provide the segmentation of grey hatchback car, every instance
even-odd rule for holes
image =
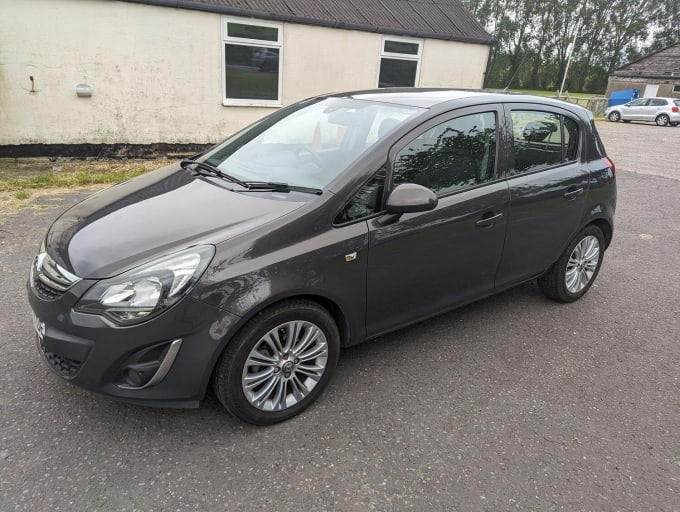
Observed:
[[[605,110],[605,115],[612,122],[622,121],[626,122],[635,121],[640,121],[653,122],[660,126],[677,126],[680,122],[680,99],[672,98],[654,97],[656,98],[642,98],[620,105],[611,106]]]
[[[28,289],[40,353],[51,370],[70,382],[99,393],[140,404],[185,407],[197,406],[210,387],[232,415],[254,424],[270,424],[291,418],[312,404],[330,380],[341,349],[482,298],[535,278],[546,296],[566,303],[580,298],[594,282],[612,238],[616,193],[614,164],[607,157],[589,112],[575,105],[531,96],[448,90],[392,89],[327,95],[305,100],[269,115],[202,154],[96,193],[60,216],[50,228],[31,267]]]

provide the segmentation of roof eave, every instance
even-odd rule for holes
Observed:
[[[236,8],[226,6],[208,5],[188,0],[121,0],[133,3],[193,10],[243,17],[254,18],[273,21],[297,23],[338,29],[353,30],[401,36],[444,40],[476,44],[493,45],[497,42],[492,38],[483,38],[460,36],[450,34],[413,31],[384,27],[319,19],[293,15],[286,15],[275,13],[269,13],[250,9]]]

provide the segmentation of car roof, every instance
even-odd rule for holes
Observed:
[[[354,91],[345,93],[328,94],[327,97],[345,97],[354,99],[387,103],[430,109],[448,104],[452,106],[468,104],[500,102],[521,102],[566,107],[564,106],[583,108],[574,104],[551,98],[510,92],[460,89],[449,89],[401,88],[385,88],[381,89]]]

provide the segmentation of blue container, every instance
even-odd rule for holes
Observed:
[[[628,89],[626,90],[621,90],[612,92],[608,103],[608,107],[627,103],[631,101],[639,98],[640,94],[640,89]]]

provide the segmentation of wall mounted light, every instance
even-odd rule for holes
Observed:
[[[81,83],[81,84],[76,85],[76,93],[78,97],[91,97],[92,95],[92,89],[90,85]]]

